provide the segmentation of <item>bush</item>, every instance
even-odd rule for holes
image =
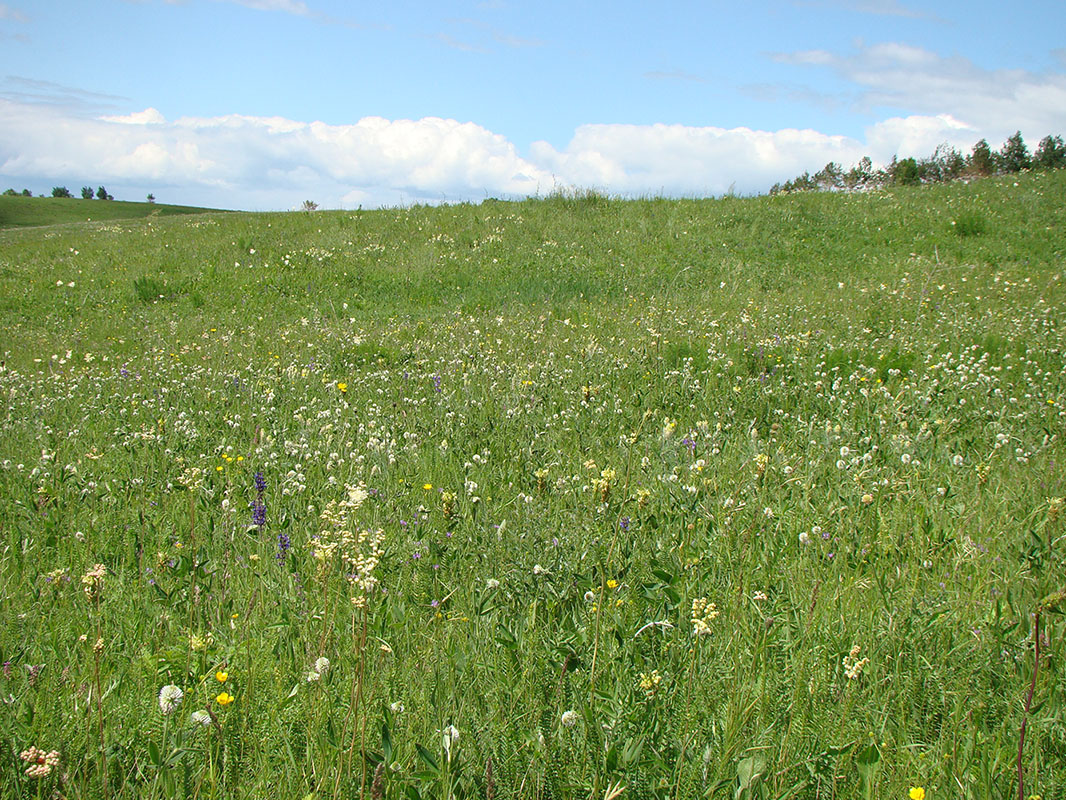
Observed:
[[[81,188],[81,195],[82,199],[91,200],[93,197],[93,191],[91,187],[86,186]]]
[[[65,187],[53,187],[51,195],[54,198],[71,198],[72,196],[69,190]]]

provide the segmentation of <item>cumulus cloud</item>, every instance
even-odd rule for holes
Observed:
[[[1066,132],[1066,75],[980,68],[962,58],[946,58],[914,46],[886,43],[845,55],[820,50],[778,55],[777,60],[807,69],[832,70],[851,81],[872,120],[860,137],[810,129],[758,130],[707,126],[607,124],[581,125],[563,146],[537,140],[524,155],[507,138],[474,123],[431,117],[411,121],[368,117],[346,125],[241,115],[168,119],[154,107],[129,113],[106,107],[114,99],[48,84],[17,79],[0,85],[0,180],[76,183],[81,180],[132,187],[130,194],[154,193],[163,200],[249,209],[291,208],[310,198],[327,208],[543,195],[560,186],[589,187],[614,195],[716,195],[732,190],[752,194],[834,160],[847,168],[867,154],[879,166],[896,156],[928,156],[943,142],[966,152],[982,137],[996,147],[1018,128],[1032,147],[1044,134]]]
[[[552,189],[552,175],[519,156],[511,142],[479,125],[446,119],[390,120],[370,116],[350,125],[299,122],[281,117],[226,116],[207,118],[187,117],[168,122],[155,108],[125,115],[84,119],[64,113],[60,108],[24,104],[0,99],[0,175],[71,181],[80,176],[143,187],[164,186],[195,188],[215,199],[216,204],[249,207],[247,196],[272,208],[288,208],[309,197],[333,206],[353,203],[394,204],[399,202],[480,199],[488,195],[521,197]]]

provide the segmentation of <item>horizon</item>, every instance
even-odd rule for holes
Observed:
[[[324,210],[521,199],[579,187],[614,197],[704,197],[765,194],[773,185],[836,162],[846,169],[868,155],[878,167],[894,158],[927,157],[942,143],[967,154],[983,138],[995,149],[1018,130],[1032,151],[1043,136],[1066,134],[1066,50],[1056,35],[1066,24],[1062,3],[1030,2],[1009,13],[1040,25],[989,26],[987,20],[1003,11],[989,2],[908,3],[896,0],[770,0],[725,10],[677,1],[652,8],[630,0],[610,8],[487,2],[414,3],[356,12],[339,0],[108,0],[90,10],[68,0],[13,0],[0,8],[0,187],[48,192],[50,186],[105,186],[118,199],[140,202],[151,192],[160,203],[252,211],[289,210],[310,199]],[[177,47],[169,61],[158,60],[158,41],[164,33]]]

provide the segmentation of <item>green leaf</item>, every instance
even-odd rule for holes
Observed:
[[[156,768],[160,768],[162,765],[162,760],[158,745],[153,741],[148,742],[148,754],[150,763]]]
[[[435,772],[439,772],[439,766],[435,758],[432,753],[420,744],[416,743],[416,748],[419,755],[426,764]]]
[[[880,766],[881,756],[878,748],[875,743],[870,743],[858,752],[855,759],[857,768],[864,782],[869,782],[876,773]]]
[[[757,754],[740,761],[737,766],[737,774],[738,784],[734,794],[734,800],[747,800],[752,797],[752,791],[762,779],[765,767],[765,757]]]
[[[393,749],[388,723],[382,723],[382,747],[386,764],[391,764]]]

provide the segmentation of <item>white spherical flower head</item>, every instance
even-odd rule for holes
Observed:
[[[162,714],[167,715],[174,711],[178,705],[182,702],[183,696],[183,690],[176,685],[170,684],[162,687],[159,693],[159,703]]]
[[[322,675],[323,675],[329,670],[331,665],[329,659],[323,656],[318,658],[314,663],[314,671]]]
[[[578,720],[578,716],[576,712],[572,710],[566,710],[561,716],[561,723],[566,727],[574,727]]]

